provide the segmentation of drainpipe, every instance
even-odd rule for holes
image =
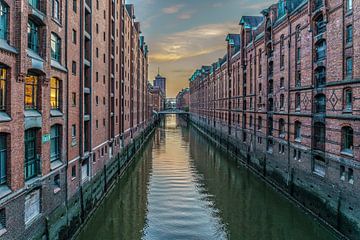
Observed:
[[[66,141],[65,139],[66,145],[66,155],[67,157],[65,170],[66,168],[65,187],[65,195],[66,197],[65,202],[67,207],[68,193],[68,174],[69,150],[69,142],[68,138],[69,128],[68,124],[69,122],[69,69],[66,70],[68,70],[66,76],[66,84],[67,88],[66,95],[66,111],[65,126],[66,134],[64,134],[66,137]],[[68,0],[66,0],[65,5],[65,30],[66,28],[65,35],[65,42],[66,40],[65,47],[65,64],[66,68],[68,68],[68,52],[67,54],[68,48],[67,40],[68,38],[68,17],[67,19],[68,13]]]
[[[292,26],[291,26],[289,13],[287,13],[288,31],[288,37],[289,35],[288,44],[288,82],[288,93],[287,120],[287,124],[288,130],[287,128],[287,133],[288,157],[288,187],[289,185],[290,179],[292,178],[291,161],[290,154],[291,156],[290,147],[290,104],[291,100],[290,95],[290,88],[291,70],[290,72],[291,66],[291,50],[292,30]],[[295,57],[295,64],[296,62],[296,55]],[[296,42],[295,45],[296,47]]]

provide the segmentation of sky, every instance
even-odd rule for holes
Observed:
[[[225,38],[228,33],[239,33],[239,23],[241,16],[250,15],[260,15],[261,11],[276,1],[274,0],[191,0],[127,0],[127,3],[131,3],[135,5],[135,13],[137,21],[141,21],[141,30],[149,47],[149,79],[152,83],[160,68],[160,74],[167,78],[167,97],[175,97],[181,89],[188,87],[188,80],[197,68],[199,68],[203,65],[209,65],[214,62],[219,58],[223,57],[226,52],[226,43]]]

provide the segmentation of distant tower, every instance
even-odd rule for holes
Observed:
[[[156,77],[155,78],[154,82],[154,86],[156,86],[160,88],[164,94],[164,97],[166,97],[166,78],[161,76],[160,74],[160,70],[158,67],[158,73]]]

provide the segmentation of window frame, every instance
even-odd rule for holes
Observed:
[[[6,40],[7,42],[9,35],[8,37],[9,33],[9,7],[4,1],[0,0],[0,35],[0,39]]]
[[[61,82],[58,78],[54,77],[51,77],[50,82],[50,102],[51,110],[56,110],[61,111]],[[54,96],[53,94],[54,92]]]
[[[62,140],[61,131],[61,125],[57,124],[51,127],[50,134],[50,162],[52,163],[57,161],[61,161],[61,138]]]
[[[8,74],[8,70],[6,67],[0,66],[0,111],[5,112],[6,112],[7,108],[7,84]]]
[[[40,41],[39,30],[40,26],[30,19],[29,18],[27,25],[28,43],[28,49],[30,49],[36,53],[38,53],[39,55],[40,45]]]
[[[1,133],[0,134],[0,185],[6,184],[7,182],[7,147],[8,149],[7,140],[7,134]]]
[[[57,34],[53,33],[51,33],[51,59],[60,63],[61,63],[61,39]]]
[[[25,85],[24,89],[25,93],[24,100],[24,106],[25,110],[37,110],[38,106],[37,107],[38,101],[38,93],[39,77],[34,75],[28,75],[25,79]],[[30,96],[27,92],[27,90],[29,90],[31,91],[31,95]],[[31,79],[32,79],[32,83],[27,81]],[[27,103],[27,99],[31,100]]]

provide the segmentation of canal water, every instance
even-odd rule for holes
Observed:
[[[326,240],[336,239],[332,234],[311,216],[307,214],[286,199],[279,193],[275,191],[248,170],[237,163],[229,156],[218,149],[209,141],[192,127],[187,127],[185,122],[175,116],[169,115],[162,123],[142,153],[108,196],[78,237],[79,240],[99,240],[116,239],[135,240],[139,239],[150,240],[210,240],[214,239],[259,240],[281,239],[292,240],[305,240],[309,239]]]

